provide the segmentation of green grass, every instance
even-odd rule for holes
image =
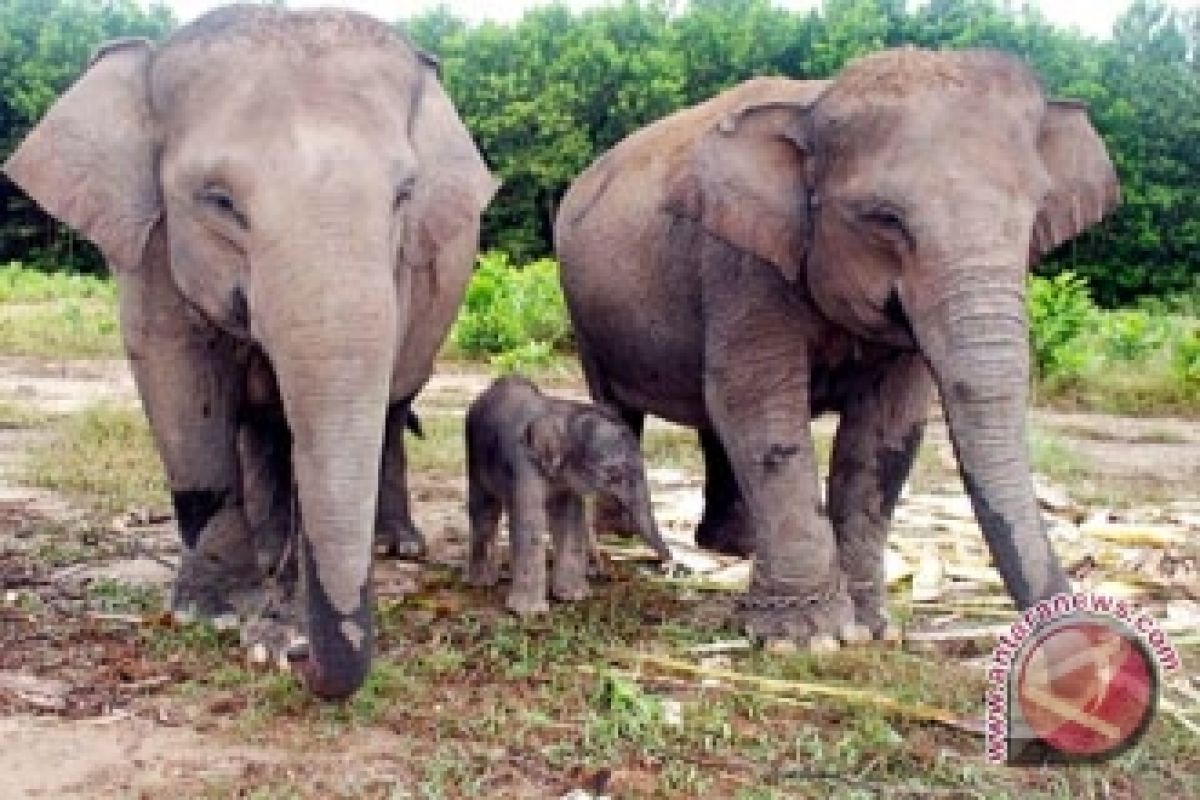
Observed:
[[[41,427],[51,420],[51,416],[32,407],[28,402],[16,397],[0,395],[0,429],[25,429]]]
[[[164,508],[169,506],[164,472],[152,442],[145,416],[138,408],[100,404],[60,421],[55,427],[53,441],[35,447],[25,467],[24,480],[31,485],[58,491],[99,511],[115,513],[135,508]]]
[[[435,576],[418,595],[380,607],[380,657],[363,691],[347,704],[331,705],[313,700],[285,676],[225,666],[198,675],[185,691],[193,702],[225,692],[246,698],[240,722],[258,737],[274,733],[290,741],[340,741],[347,731],[383,729],[403,735],[412,747],[397,756],[400,768],[430,797],[504,796],[513,779],[509,765],[515,758],[521,774],[574,782],[611,769],[617,797],[837,797],[920,796],[939,791],[974,796],[1090,797],[1104,785],[1143,787],[1148,796],[1182,795],[1200,758],[1200,743],[1167,718],[1157,720],[1143,743],[1112,765],[1070,770],[1025,771],[987,766],[979,737],[831,700],[781,704],[766,695],[626,669],[611,659],[615,650],[679,654],[685,646],[730,637],[734,632],[697,622],[705,602],[668,586],[625,576],[582,604],[557,609],[552,617],[523,625],[496,610],[489,593],[466,590],[447,575]],[[903,702],[932,704],[969,717],[982,713],[983,675],[944,656],[875,648],[824,656],[751,653],[735,656],[732,669],[745,674],[879,691]],[[171,629],[156,634],[163,655],[207,665],[220,657],[224,633],[190,642]],[[313,783],[292,773],[293,785],[306,797]],[[675,724],[665,709],[677,703],[683,722]]]
[[[65,299],[31,303],[0,303],[0,354],[55,358],[79,358],[118,357],[123,353],[116,318],[115,302],[109,299]]]

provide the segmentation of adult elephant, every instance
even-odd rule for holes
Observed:
[[[373,632],[370,572],[374,528],[407,524],[393,500],[377,503],[382,482],[403,492],[402,436],[409,400],[430,374],[434,357],[461,300],[477,248],[479,217],[496,185],[441,86],[432,60],[379,21],[351,12],[235,6],[213,12],[180,29],[157,48],[142,40],[104,45],[82,77],[57,101],[4,167],[9,176],[49,212],[98,245],[117,280],[124,343],[172,492],[185,549],[173,605],[207,614],[243,609],[264,586],[244,501],[243,483],[293,487],[303,530],[296,543],[303,599],[299,617],[309,643],[301,674],[318,696],[345,697],[360,685],[369,669]],[[260,501],[261,526],[280,528],[278,514],[293,503]],[[255,475],[245,475],[239,456],[239,440]]]
[[[646,412],[699,429],[706,462],[706,509],[696,537],[703,546],[755,556],[753,579],[737,610],[752,633],[830,649],[845,641],[893,635],[885,607],[883,548],[887,525],[918,447],[935,385],[943,403],[963,479],[996,565],[1020,609],[1069,587],[1039,518],[1026,451],[1025,414],[1029,368],[1024,278],[1031,261],[1098,221],[1119,201],[1113,167],[1081,104],[1047,100],[1034,75],[1017,59],[997,52],[902,49],[865,56],[829,82],[755,79],[633,134],[592,166],[568,191],[556,220],[556,241],[566,295],[591,393],[639,428]],[[808,421],[826,410],[841,414],[823,503]]]

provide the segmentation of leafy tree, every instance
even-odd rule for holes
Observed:
[[[881,48],[909,44],[931,47],[995,47],[1025,58],[1043,78],[1050,94],[1085,99],[1121,176],[1125,204],[1109,221],[1063,248],[1041,268],[1051,275],[1067,270],[1084,277],[1102,304],[1128,303],[1141,296],[1200,291],[1200,150],[1193,143],[1200,140],[1200,8],[1181,13],[1159,0],[1133,0],[1106,41],[1051,25],[1031,3],[1012,0],[933,0],[911,7],[905,0],[825,0],[818,9],[798,14],[767,0],[620,0],[576,13],[558,1],[531,10],[513,24],[469,24],[442,6],[400,23],[414,41],[440,56],[448,88],[490,164],[505,183],[484,219],[484,246],[508,252],[516,264],[550,253],[552,219],[565,187],[594,159],[637,128],[756,74],[813,78],[834,75],[847,61]],[[108,37],[128,35],[162,36],[174,23],[162,6],[145,11],[133,0],[0,0],[0,157],[4,157],[83,66],[92,47]],[[0,183],[0,261],[17,258],[76,268],[90,264],[78,242],[30,206],[11,185]]]
[[[4,0],[0,5],[0,160],[6,157],[56,98],[79,75],[97,45],[108,39],[133,36],[157,38],[173,27],[174,20],[167,6],[155,5],[145,12],[135,0]],[[0,262],[23,259],[58,267],[94,270],[102,263],[93,249],[36,209],[10,182],[0,177]]]

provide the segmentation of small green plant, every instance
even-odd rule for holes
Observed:
[[[1079,372],[1087,361],[1088,353],[1077,347],[1078,338],[1094,321],[1097,310],[1091,298],[1086,280],[1069,271],[1065,271],[1051,278],[1031,277],[1027,301],[1030,324],[1031,344],[1037,375],[1045,377]]]
[[[129,584],[112,579],[102,579],[92,584],[89,588],[92,606],[101,612],[110,613],[133,613],[144,614],[161,609],[163,600],[160,589],[153,586]]]
[[[644,692],[638,683],[612,672],[606,671],[601,673],[598,684],[590,702],[592,711],[585,730],[585,740],[601,750],[610,750],[622,742],[631,741],[643,747],[654,747],[662,744],[664,715],[662,702],[657,698]]]
[[[1176,343],[1172,366],[1173,373],[1180,383],[1192,390],[1200,394],[1200,325],[1193,328],[1181,337]]]

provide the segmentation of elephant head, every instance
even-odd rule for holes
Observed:
[[[1024,283],[1030,262],[1099,221],[1118,204],[1118,182],[1104,146],[1079,103],[1048,100],[1032,72],[1014,57],[990,51],[934,52],[904,48],[867,56],[824,85],[798,84],[791,91],[811,94],[748,106],[725,118],[702,142],[692,179],[674,188],[671,201],[679,212],[700,221],[707,231],[772,264],[828,318],[866,340],[921,351],[939,388],[963,479],[996,564],[1014,601],[1021,609],[1069,586],[1044,532],[1035,500],[1026,447],[1025,415],[1030,369]]]
[[[605,409],[597,406],[580,406],[573,404],[567,408],[559,406],[533,419],[526,427],[522,440],[537,468],[552,482],[563,485],[579,495],[600,495],[615,500],[626,510],[641,536],[664,562],[671,560],[670,550],[663,539],[653,515],[649,487],[638,440],[624,423]]]
[[[167,270],[187,306],[227,333],[260,349],[272,366],[293,438],[293,463],[304,533],[300,545],[310,656],[305,678],[323,696],[346,696],[361,684],[369,667],[372,635],[370,564],[382,442],[394,363],[410,338],[410,290],[415,270],[435,270],[440,247],[468,236],[474,248],[479,216],[496,186],[438,80],[434,62],[382,23],[363,15],[333,10],[295,12],[269,7],[237,6],[218,10],[179,30],[158,48],[137,39],[103,47],[80,79],[58,100],[5,166],[8,175],[49,212],[97,244],[121,283],[136,282],[152,270]]]

